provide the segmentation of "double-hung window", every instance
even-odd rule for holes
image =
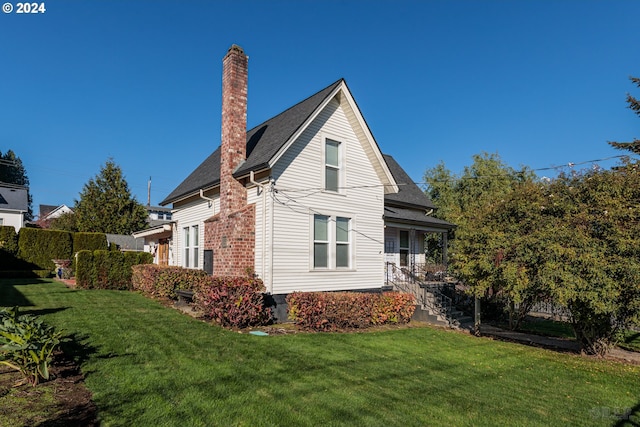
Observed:
[[[325,190],[330,191],[338,192],[341,185],[341,167],[340,142],[330,139],[325,139]]]
[[[351,268],[352,248],[351,237],[351,219],[346,217],[319,215],[314,215],[313,220],[313,265],[314,269],[346,269]]]
[[[183,266],[189,268],[199,268],[199,225],[195,225],[190,227],[183,227],[184,245],[184,259]]]

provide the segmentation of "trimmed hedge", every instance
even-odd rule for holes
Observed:
[[[88,289],[101,289],[128,290],[132,289],[132,266],[144,263],[150,263],[154,260],[151,254],[143,252],[134,252],[124,253],[117,251],[100,250],[92,251],[84,250],[77,253],[76,268],[76,285],[81,288]]]
[[[30,263],[35,264],[37,270],[47,270],[53,272],[55,265],[52,259],[71,259],[73,247],[72,244],[72,233],[66,231],[29,228],[24,227],[20,230],[18,238],[18,257],[23,260]]]
[[[295,292],[288,295],[286,299],[288,306],[289,318],[302,328],[317,331],[335,331],[347,328],[365,328],[370,326],[391,323],[408,323],[415,309],[415,298],[410,294],[390,292],[379,294],[349,292],[307,292]]]
[[[18,236],[13,226],[8,226],[2,225],[0,228],[0,249],[5,252],[11,255],[16,255],[18,251]]]
[[[178,300],[176,290],[190,290],[194,292],[194,305],[203,313],[204,317],[214,321],[222,326],[240,328],[265,324],[271,321],[271,312],[265,306],[263,293],[265,289],[261,280],[250,277],[212,277],[202,270],[196,270],[173,266],[159,266],[154,264],[133,266],[132,287],[150,298]]]
[[[14,227],[12,226],[0,226],[0,270],[16,270],[16,265],[19,261],[16,256],[18,251],[18,237]]]
[[[205,317],[214,321],[224,327],[242,328],[267,324],[271,321],[271,314],[269,309],[265,307],[264,294],[265,288],[261,280],[251,277],[210,277],[211,285],[195,289],[194,300],[196,307],[202,311]]]
[[[132,287],[147,296],[153,298],[166,298],[177,300],[176,290],[194,290],[210,284],[210,277],[205,271],[201,270],[188,269],[176,266],[162,266],[154,264],[147,264],[134,266],[132,270]]]
[[[73,253],[76,253],[82,250],[88,250],[92,251],[97,250],[108,250],[108,244],[106,234],[102,233],[86,232],[77,232],[73,234]]]

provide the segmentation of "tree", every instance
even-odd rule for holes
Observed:
[[[640,154],[640,139],[635,139],[630,142],[607,142],[612,146],[617,149],[621,149],[630,151],[635,154]],[[640,116],[640,100],[634,97],[627,93],[627,101],[628,106],[636,115]],[[630,77],[630,81],[640,88],[640,78]]]
[[[550,195],[554,196],[555,207],[562,221],[554,234],[555,248],[547,258],[548,282],[552,299],[570,309],[572,323],[577,339],[586,353],[603,355],[616,342],[621,331],[640,321],[640,221],[640,184],[640,170],[638,165],[625,160],[621,165],[611,170],[593,170],[571,175],[561,175],[550,185]]]
[[[112,160],[108,160],[96,177],[85,184],[80,195],[80,200],[75,202],[74,215],[77,231],[84,232],[98,232],[118,234],[129,234],[147,227],[147,213],[145,208],[132,196],[127,183],[120,168]]]
[[[0,182],[10,184],[26,187],[28,196],[28,211],[25,216],[25,220],[30,221],[33,219],[32,196],[29,190],[29,180],[25,169],[20,158],[11,150],[9,150],[4,154],[0,153]]]
[[[507,230],[496,227],[487,217],[517,186],[535,181],[535,174],[528,168],[518,171],[505,164],[498,154],[481,153],[473,156],[473,164],[464,168],[461,176],[455,176],[441,163],[435,167],[426,171],[424,177],[427,187],[426,193],[438,207],[434,215],[457,225],[454,236],[450,240],[450,265],[452,272],[470,286],[470,290],[475,296],[484,298],[488,303],[484,307],[497,307],[501,314],[502,308],[512,311],[517,303],[520,308],[531,306],[529,300],[524,300],[522,295],[508,292],[507,278],[500,278],[494,269],[495,259],[498,250],[504,247],[511,237]],[[510,318],[515,317],[510,312]]]
[[[73,212],[67,212],[69,213],[64,213],[58,217],[50,220],[47,228],[67,231],[72,232],[79,232],[78,227],[76,221],[76,214]]]

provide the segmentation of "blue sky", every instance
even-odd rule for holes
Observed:
[[[88,181],[110,157],[121,167],[134,194],[141,203],[147,203],[147,180],[152,177],[151,204],[158,203],[220,144],[221,60],[232,43],[242,46],[249,57],[248,127],[253,127],[342,77],[346,80],[382,151],[395,157],[415,181],[421,181],[425,170],[442,161],[455,173],[471,163],[471,155],[482,152],[497,153],[510,165],[542,168],[605,158],[622,153],[607,146],[606,140],[627,141],[640,136],[640,120],[626,107],[626,93],[640,95],[627,77],[640,75],[640,46],[637,42],[638,1],[569,1],[405,0],[241,1],[96,1],[45,0],[46,13],[34,15],[0,14],[0,151],[14,150],[26,166],[37,215],[39,204],[72,204]],[[598,162],[603,168],[615,164],[615,160]]]

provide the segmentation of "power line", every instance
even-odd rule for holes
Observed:
[[[328,217],[331,222],[336,222],[332,215],[318,211],[318,210],[302,204],[297,200],[285,194],[283,190],[276,189],[274,187],[271,195],[274,201],[296,213],[301,214],[308,216],[310,212],[319,215],[323,216]],[[352,231],[362,236],[379,244],[384,245],[384,243],[375,238],[368,235],[352,227],[351,228]],[[302,210],[297,210],[291,206],[290,206],[288,202],[284,202],[278,199],[277,194],[280,194],[289,200],[289,201],[299,205]],[[343,231],[349,231],[342,228],[340,229]]]

